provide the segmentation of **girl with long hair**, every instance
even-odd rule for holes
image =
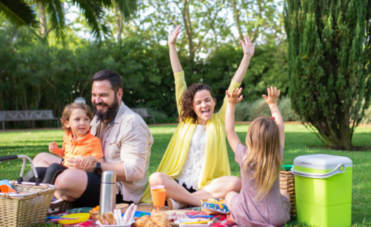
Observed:
[[[160,164],[156,172],[150,176],[149,182],[150,186],[155,185],[164,185],[167,190],[167,203],[170,209],[178,209],[187,205],[196,206],[201,206],[201,199],[212,198],[224,198],[229,191],[234,191],[238,192],[241,188],[241,182],[239,178],[231,175],[225,138],[224,119],[225,121],[226,99],[224,99],[223,104],[218,113],[214,113],[216,102],[210,86],[200,83],[191,85],[187,88],[183,70],[179,61],[175,45],[178,34],[179,35],[180,25],[169,35],[168,43],[171,64],[175,79],[176,96],[177,106],[179,117],[179,124],[167,148]],[[248,36],[245,36],[245,41],[240,41],[243,51],[243,57],[239,67],[232,80],[229,89],[231,90],[239,87],[245,75],[251,59],[254,53],[254,49]],[[142,198],[142,202],[151,203],[151,197],[150,190],[148,187]]]
[[[235,122],[234,117],[235,105],[242,100],[241,91],[243,90],[240,88],[231,92],[226,91],[228,99],[225,126],[228,141],[232,149],[235,153],[235,161],[241,166],[241,176],[242,188],[239,194],[235,192],[229,192],[226,197],[226,202],[230,210],[231,218],[240,225],[245,226],[267,227],[270,226],[282,226],[290,220],[290,196],[286,191],[280,190],[279,177],[280,168],[283,158],[283,150],[285,139],[283,119],[277,105],[277,102],[280,95],[280,91],[272,87],[267,89],[269,96],[263,95],[272,113],[272,118],[264,117],[257,117],[250,125],[246,137],[246,147],[242,144],[234,129]]]

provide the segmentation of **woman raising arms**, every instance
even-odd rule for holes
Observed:
[[[201,199],[212,198],[224,198],[227,193],[231,191],[239,192],[241,188],[241,183],[240,178],[231,175],[227,152],[225,128],[224,124],[226,108],[226,98],[224,99],[223,104],[219,112],[214,114],[216,102],[210,86],[199,83],[187,87],[185,80],[184,73],[179,60],[175,46],[177,37],[179,35],[180,25],[178,25],[174,31],[170,33],[168,41],[171,64],[175,79],[177,108],[179,116],[179,124],[168,146],[156,173],[151,175],[149,181],[149,185],[164,185],[167,191],[168,205],[170,209],[179,209],[186,205],[197,206],[201,206]],[[245,36],[245,42],[240,41],[243,49],[244,55],[238,69],[233,78],[229,87],[230,91],[239,87],[248,68],[250,60],[254,53],[254,49],[248,36]],[[142,198],[142,202],[151,203],[150,189],[148,187]]]

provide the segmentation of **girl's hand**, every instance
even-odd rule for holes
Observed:
[[[252,44],[250,39],[249,36],[245,35],[244,38],[245,38],[245,42],[244,43],[241,39],[240,41],[244,54],[245,55],[246,55],[251,58],[254,54],[254,50],[255,48]]]
[[[171,32],[168,38],[168,45],[175,45],[177,37],[178,36],[180,32],[179,31],[181,27],[181,25],[178,25],[173,32]]]
[[[243,99],[243,95],[241,95],[242,89],[241,87],[237,89],[238,90],[233,89],[230,95],[228,92],[228,90],[226,90],[227,100],[228,104],[236,105],[238,103]]]
[[[277,104],[278,99],[280,95],[280,90],[278,90],[278,92],[276,87],[271,87],[269,88],[268,86],[267,90],[268,94],[268,98],[266,95],[263,95],[263,97],[267,103],[269,105],[273,104]]]
[[[49,144],[49,150],[51,153],[55,152],[58,148],[58,147],[55,141],[53,141],[53,142]]]

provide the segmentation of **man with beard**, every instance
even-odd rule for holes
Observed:
[[[55,193],[55,197],[61,200],[73,202],[74,207],[92,207],[99,204],[101,177],[101,173],[108,170],[116,172],[117,181],[116,186],[116,203],[139,203],[146,184],[151,148],[153,142],[153,138],[146,124],[142,118],[131,110],[121,101],[123,94],[123,84],[122,79],[117,73],[110,70],[104,70],[95,74],[92,79],[92,95],[91,100],[95,109],[95,115],[91,123],[91,133],[100,139],[104,156],[104,163],[99,163],[97,159],[84,169],[81,165],[78,158],[70,159],[65,160],[68,166],[72,167],[72,169],[67,169],[56,178],[55,185],[57,189]]]

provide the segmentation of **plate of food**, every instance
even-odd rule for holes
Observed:
[[[137,207],[137,205],[133,204],[131,204],[127,209],[124,216],[121,216],[121,209],[115,209],[113,213],[111,212],[107,212],[106,214],[98,215],[97,218],[97,224],[98,224],[102,227],[130,227],[133,222],[134,224],[134,215],[136,211]]]

